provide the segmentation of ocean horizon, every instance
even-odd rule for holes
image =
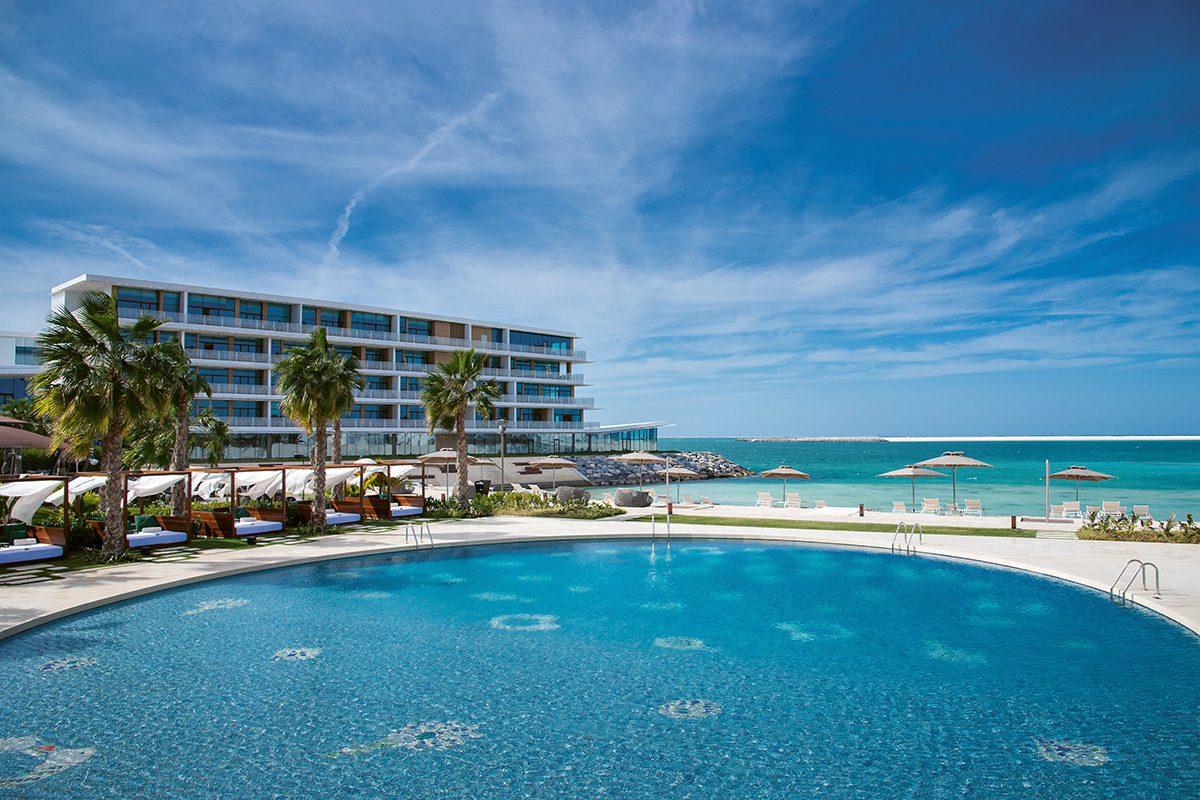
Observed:
[[[1103,500],[1117,501],[1131,510],[1134,504],[1149,505],[1154,519],[1200,513],[1200,436],[1091,437],[881,437],[877,438],[691,437],[659,438],[659,450],[710,451],[718,453],[757,473],[784,464],[810,474],[810,481],[788,481],[788,491],[798,491],[805,501],[822,500],[833,506],[858,506],[889,510],[893,501],[913,502],[912,483],[907,479],[882,478],[878,475],[957,449],[994,466],[984,469],[959,469],[957,477],[958,501],[980,499],[987,515],[1039,516],[1045,513],[1044,473],[1049,459],[1051,473],[1077,464],[1115,476],[1115,480],[1079,485],[1080,504],[1099,506]],[[757,491],[767,491],[782,500],[783,481],[756,477],[685,482],[671,491],[699,498],[702,494],[723,505],[754,505]],[[945,478],[919,479],[916,484],[916,503],[927,497],[950,503],[952,488],[949,470]],[[1051,480],[1050,495],[1053,505],[1075,499],[1075,482]]]

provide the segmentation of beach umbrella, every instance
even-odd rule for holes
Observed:
[[[1049,475],[1048,478],[1052,480],[1073,480],[1076,484],[1076,501],[1079,501],[1079,483],[1083,481],[1090,482],[1100,482],[1113,479],[1116,477],[1081,466],[1071,466],[1066,469]]]
[[[956,472],[958,468],[990,468],[994,466],[966,456],[960,451],[948,451],[937,457],[916,463],[913,467],[921,467],[950,468],[952,472],[952,504],[957,508],[956,493]]]
[[[657,455],[643,451],[637,451],[610,457],[611,460],[618,461],[622,463],[638,465],[657,464],[663,464],[668,463],[666,459]],[[639,472],[639,490],[643,485],[643,478]]]
[[[911,479],[912,483],[912,502],[915,507],[915,480],[919,477],[945,477],[945,474],[928,469],[912,465],[903,468],[884,473],[877,477],[906,477]]]
[[[760,473],[762,477],[773,478],[783,478],[783,488],[786,504],[787,486],[787,479],[809,480],[810,476],[808,474],[785,465],[780,466]]]
[[[572,468],[576,467],[575,462],[559,456],[549,456],[531,462],[531,466],[538,468],[539,470],[548,469],[552,472],[552,488],[556,488],[556,474],[558,469],[563,468]]]
[[[450,496],[449,489],[449,465],[457,462],[457,452],[449,448],[443,448],[432,453],[424,454],[416,459],[424,465],[437,465],[443,468],[445,475],[445,492],[444,497],[448,500]]]
[[[661,470],[658,472],[665,477],[666,483],[666,492],[667,498],[669,501],[669,481],[672,476],[679,478],[700,477],[700,473],[685,467],[676,466],[672,466]],[[677,480],[677,496],[679,491]],[[677,502],[679,502],[678,495]]]

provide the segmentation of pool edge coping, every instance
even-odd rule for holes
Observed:
[[[633,539],[653,539],[647,532],[587,531],[567,534],[494,534],[487,538],[434,542],[430,547],[405,544],[387,544],[331,553],[312,553],[269,563],[248,563],[227,565],[202,574],[183,576],[115,592],[40,614],[0,629],[0,642],[43,625],[105,606],[168,590],[225,578],[265,571],[339,560],[464,547],[487,546],[501,544],[522,544]],[[795,529],[758,531],[752,528],[734,528],[715,532],[710,529],[703,531],[674,531],[670,539],[701,539],[747,541],[766,541],[882,551],[891,551],[890,544],[808,537],[803,534],[835,535],[855,532]],[[964,553],[940,547],[935,543],[912,553],[918,556],[931,556],[1012,569],[1041,577],[1057,579],[1105,594],[1109,594],[1109,587],[1088,578],[1051,567],[1037,565],[1009,558]],[[1154,601],[1153,597],[1130,596],[1128,601],[1180,625],[1194,635],[1200,636],[1200,621]],[[668,542],[665,536],[657,536],[657,541]],[[471,520],[472,524],[486,520]]]

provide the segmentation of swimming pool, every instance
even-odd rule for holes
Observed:
[[[626,541],[469,548],[296,567],[202,584],[98,609],[0,642],[0,797],[627,797],[1026,798],[1197,797],[1200,784],[1200,639],[1151,613],[1114,606],[1096,592],[1011,571],[870,552],[699,540],[673,544]]]

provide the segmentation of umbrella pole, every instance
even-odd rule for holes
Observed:
[[[911,477],[912,491],[912,502],[915,511],[915,476]]]

